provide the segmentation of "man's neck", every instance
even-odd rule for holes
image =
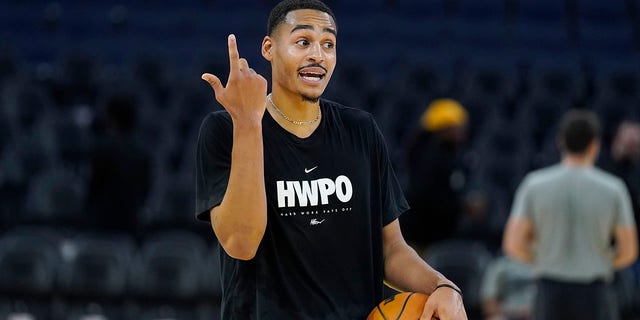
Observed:
[[[593,166],[594,162],[594,160],[590,157],[586,155],[566,154],[564,154],[562,160],[562,164],[572,167],[588,167]]]
[[[281,91],[274,90],[271,97],[273,105],[268,102],[267,110],[273,119],[283,128],[294,135],[300,138],[305,138],[310,136],[320,124],[322,115],[318,116],[319,108],[319,102],[304,101],[299,94],[288,94]],[[319,120],[310,125],[297,125],[285,119],[279,112],[275,110],[276,108],[292,120],[299,121],[309,121],[317,118]]]
[[[271,94],[271,99],[278,109],[279,109],[289,117],[301,121],[309,120],[315,118],[319,105],[319,100],[314,102],[303,99],[300,94],[283,90],[279,90],[275,86]]]

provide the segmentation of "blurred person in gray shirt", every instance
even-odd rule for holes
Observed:
[[[534,300],[533,319],[539,320],[570,319],[619,319],[614,296],[610,284],[615,270],[627,267],[636,260],[638,253],[637,232],[628,192],[622,180],[595,167],[594,164],[600,149],[600,126],[597,116],[593,112],[574,110],[566,113],[561,122],[558,137],[558,144],[562,152],[562,162],[528,174],[517,190],[504,237],[503,246],[506,254],[515,259],[532,265],[537,288]]]

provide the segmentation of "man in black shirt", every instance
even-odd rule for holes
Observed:
[[[210,222],[221,247],[222,297],[222,319],[363,319],[383,298],[384,282],[398,290],[425,292],[432,295],[424,309],[424,320],[436,315],[443,320],[466,319],[461,295],[455,285],[425,263],[403,240],[397,217],[408,208],[392,169],[383,138],[371,115],[320,98],[335,67],[337,29],[333,12],[318,0],[287,0],[278,4],[270,14],[268,32],[262,43],[262,54],[272,65],[272,94],[266,95],[267,81],[250,68],[247,61],[239,57],[235,36],[229,35],[230,76],[225,87],[215,75],[204,74],[203,78],[212,86],[217,99],[227,111],[209,113],[201,126],[197,150],[197,190],[196,213],[199,219]]]

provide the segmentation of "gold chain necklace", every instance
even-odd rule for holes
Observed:
[[[317,115],[314,119],[307,121],[300,121],[294,120],[289,117],[282,112],[273,102],[271,97],[271,93],[267,97],[267,98],[269,102],[273,107],[275,111],[287,121],[293,124],[301,126],[307,126],[311,125],[315,123],[320,120],[321,115],[321,111],[319,106]]]

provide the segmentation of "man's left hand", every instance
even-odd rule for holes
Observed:
[[[453,289],[445,287],[441,287],[434,291],[432,293],[426,303],[420,320],[431,320],[433,316],[441,320],[468,320],[461,295]]]

